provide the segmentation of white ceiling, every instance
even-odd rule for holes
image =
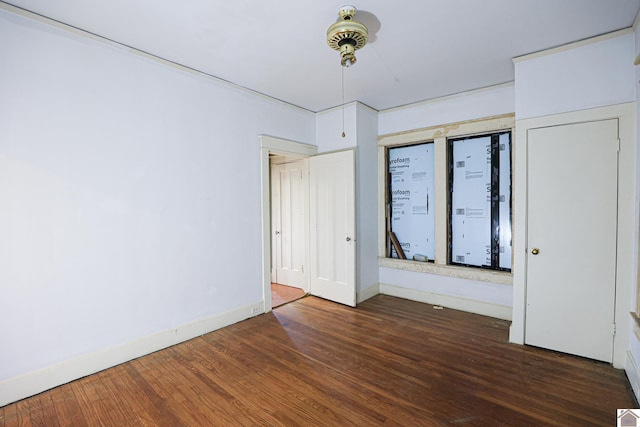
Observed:
[[[345,70],[345,102],[357,100],[377,110],[381,110],[437,97],[511,81],[515,78],[511,58],[632,26],[640,6],[640,0],[422,0],[406,1],[372,0],[262,0],[10,0],[8,3],[239,85],[315,112],[341,105],[341,68],[338,53],[330,49],[326,42],[326,28],[338,19],[337,12],[343,4],[352,4],[360,10],[355,18],[369,27],[369,44],[357,52],[358,63]]]

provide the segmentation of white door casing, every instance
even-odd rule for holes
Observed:
[[[310,294],[351,306],[356,306],[356,280],[355,257],[356,251],[355,220],[355,167],[353,150],[349,150],[314,156],[309,159],[310,185]]]
[[[282,164],[275,164],[271,166],[272,225],[272,281],[281,284],[306,289],[306,280],[305,271],[308,240],[308,220],[308,182],[307,161],[303,159]]]
[[[262,263],[262,279],[263,285],[262,294],[264,306],[264,312],[272,311],[271,284],[272,250],[271,196],[270,161],[270,154],[289,156],[294,156],[298,158],[304,158],[317,154],[317,147],[312,145],[266,135],[259,135],[260,152],[261,212],[261,221],[262,237],[261,241]]]
[[[618,169],[618,119],[605,120],[529,129],[527,136],[527,232],[525,343],[604,361],[612,362],[616,282],[617,217],[618,213],[617,185]]]

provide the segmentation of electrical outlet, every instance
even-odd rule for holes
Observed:
[[[264,304],[260,303],[250,308],[250,316],[255,316],[263,313],[264,311],[263,305]]]

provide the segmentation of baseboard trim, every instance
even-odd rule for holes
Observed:
[[[632,387],[635,396],[638,401],[640,401],[640,378],[638,368],[635,360],[633,355],[631,351],[627,351],[627,355],[624,368],[627,376]]]
[[[380,293],[380,284],[376,283],[357,293],[356,297],[357,303],[361,303],[367,300]]]
[[[492,317],[505,320],[512,320],[512,307],[480,301],[467,299],[453,296],[433,293],[425,291],[406,288],[380,283],[380,293],[383,294],[435,305]]]
[[[0,407],[89,375],[188,340],[255,316],[264,313],[264,301],[254,304],[240,307],[226,312],[195,321],[107,349],[68,360],[37,371],[32,372],[0,382]]]

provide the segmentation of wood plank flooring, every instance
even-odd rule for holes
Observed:
[[[299,288],[294,287],[275,283],[271,283],[272,303],[272,307],[275,308],[282,305],[296,300],[303,297],[305,295],[305,291]]]
[[[435,426],[458,425],[473,426],[616,425],[616,409],[634,407],[634,399],[624,372],[601,362],[508,343],[508,322],[452,310],[437,310],[429,305],[378,295],[353,309],[309,296],[262,315],[1,408],[0,426],[248,426],[252,425],[287,426],[341,426],[356,425]]]

